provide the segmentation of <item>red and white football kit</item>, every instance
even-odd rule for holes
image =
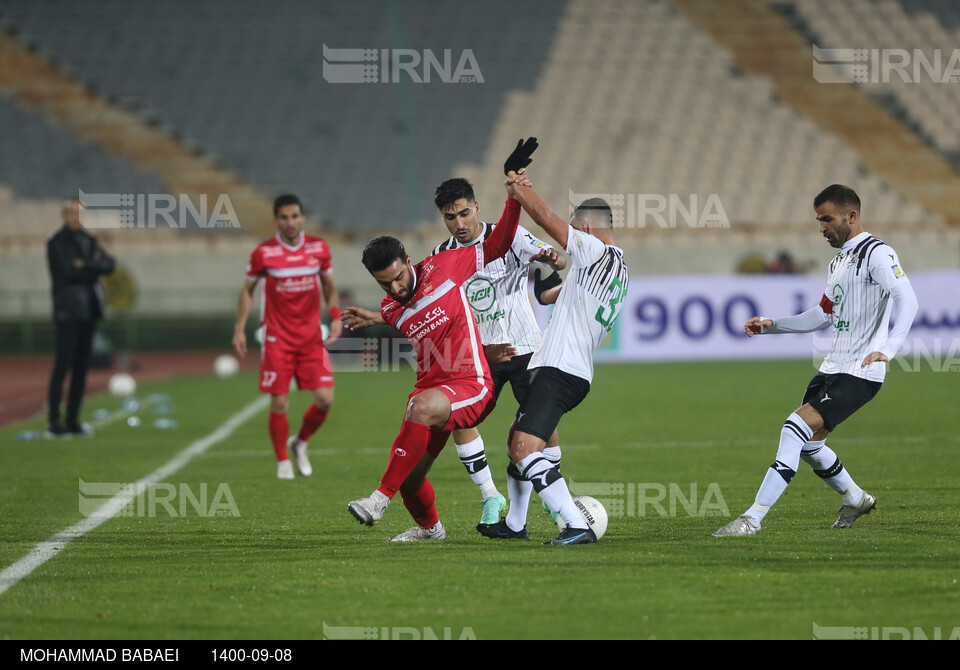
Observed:
[[[392,498],[426,451],[436,457],[443,448],[452,429],[477,426],[493,409],[495,405],[492,378],[484,355],[477,323],[461,285],[486,265],[504,256],[509,250],[517,229],[520,211],[519,203],[510,197],[498,226],[483,244],[445,252],[428,258],[413,267],[414,286],[411,298],[403,304],[388,295],[380,306],[383,318],[408,338],[416,347],[418,358],[417,380],[411,398],[427,389],[440,389],[451,401],[451,413],[446,425],[438,430],[404,420],[393,446],[390,458],[378,491]],[[403,494],[405,505],[417,523],[425,528],[432,527],[438,520],[432,487],[426,479],[420,490]]]
[[[246,271],[247,279],[254,282],[263,276],[261,319],[263,330],[260,388],[261,392],[282,395],[288,393],[291,378],[295,378],[300,390],[332,387],[334,382],[329,355],[323,344],[320,319],[322,296],[320,275],[332,272],[330,246],[322,239],[302,234],[297,246],[287,245],[277,236],[258,245],[251,255]]]

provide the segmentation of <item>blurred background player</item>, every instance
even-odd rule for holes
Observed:
[[[529,186],[518,184],[514,191],[525,212],[571,255],[572,264],[564,283],[547,291],[542,300],[556,305],[540,346],[530,359],[531,385],[518,411],[508,439],[509,448],[508,487],[510,498],[510,510],[506,518],[492,525],[477,525],[481,534],[494,539],[527,538],[526,519],[531,493],[534,489],[552,511],[559,513],[566,525],[560,535],[548,543],[563,545],[595,542],[597,538],[576,506],[558,467],[544,457],[543,452],[563,415],[577,406],[588,394],[593,376],[593,356],[618,317],[627,292],[629,277],[622,250],[612,244],[612,211],[602,198],[587,199],[574,210],[569,224],[554,213]]]
[[[307,453],[307,441],[326,420],[334,398],[334,380],[321,326],[321,303],[327,303],[331,321],[327,344],[337,339],[341,332],[339,297],[333,279],[330,250],[325,240],[303,233],[305,219],[299,198],[290,194],[277,197],[273,208],[278,234],[255,248],[246,267],[246,279],[239,297],[233,345],[241,359],[248,352],[244,327],[250,311],[257,282],[263,277],[262,349],[260,375],[260,390],[271,395],[268,429],[278,463],[277,476],[281,479],[294,479],[294,471],[288,451],[293,450],[299,472],[306,477],[313,473]],[[304,414],[301,427],[297,435],[290,436],[287,414],[291,379],[296,379],[298,389],[313,391],[313,401]]]
[[[51,275],[56,349],[54,368],[50,378],[48,396],[49,419],[47,434],[53,437],[88,434],[90,429],[80,423],[79,414],[86,383],[92,344],[98,320],[105,315],[104,295],[100,277],[114,272],[115,260],[102,249],[97,239],[86,231],[82,222],[83,207],[79,200],[67,200],[62,209],[63,225],[47,242],[47,260]],[[69,370],[71,378],[64,424],[60,420],[60,408],[64,381]]]
[[[509,251],[516,232],[521,207],[513,197],[513,180],[506,183],[509,196],[502,216],[492,235],[481,244],[431,256],[414,266],[401,243],[393,237],[379,237],[368,244],[363,253],[363,264],[386,293],[379,314],[353,307],[344,310],[344,321],[349,330],[387,322],[414,344],[418,355],[417,380],[408,401],[401,429],[393,444],[390,459],[379,486],[369,497],[349,502],[348,509],[355,518],[369,527],[379,522],[397,490],[418,526],[391,538],[391,541],[442,540],[447,536],[436,509],[434,489],[426,476],[453,430],[476,427],[495,407],[492,377],[481,344],[477,324],[462,285],[486,265],[503,257]]]
[[[825,443],[829,433],[877,394],[885,377],[886,365],[896,354],[909,332],[918,309],[917,298],[894,250],[862,229],[859,198],[852,188],[834,183],[816,196],[814,205],[822,236],[839,252],[829,265],[827,284],[819,305],[799,315],[774,319],[756,316],[745,322],[746,335],[813,332],[834,325],[831,349],[805,391],[800,407],[784,422],[775,462],[769,468],[751,508],[715,533],[715,537],[752,535],[760,532],[762,520],[796,474],[801,458],[812,466],[815,473],[843,497],[835,528],[849,528],[855,520],[876,508],[876,498],[858,487],[837,456]],[[898,305],[898,316],[892,331],[887,329],[893,302]]]
[[[464,290],[478,323],[481,340],[494,383],[494,394],[497,399],[505,384],[509,381],[515,398],[521,404],[529,385],[528,362],[541,342],[541,333],[528,296],[528,269],[531,263],[545,263],[558,272],[567,264],[563,256],[519,225],[509,250],[502,258],[488,264],[466,282]],[[433,254],[482,244],[493,232],[495,226],[480,220],[478,204],[471,183],[463,178],[451,178],[442,183],[436,188],[434,202],[451,237],[433,249]],[[452,431],[459,458],[474,482],[481,488],[482,524],[492,524],[499,520],[506,509],[506,500],[496,487],[485,454],[483,438],[475,427]],[[559,467],[560,451],[556,430],[551,437],[543,454]],[[525,150],[528,157],[535,149],[535,142]]]

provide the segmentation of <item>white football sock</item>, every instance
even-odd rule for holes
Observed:
[[[511,530],[518,532],[524,528],[527,522],[527,517],[530,499],[534,489],[532,481],[519,479],[519,471],[512,464],[507,470],[507,488],[510,500],[509,509],[506,519],[506,524]]]
[[[539,453],[530,454],[516,465],[524,478],[530,480],[538,494],[551,510],[558,512],[568,527],[586,530],[589,526],[574,502],[564,479],[560,474],[558,469]]]
[[[485,451],[482,436],[478,436],[475,440],[461,445],[457,443],[456,447],[459,458],[466,469],[471,479],[480,489],[482,499],[497,496],[498,492],[492,477],[492,473],[485,457]]]
[[[767,471],[754,503],[744,514],[759,524],[770,509],[780,497],[795,474],[799,465],[801,451],[815,432],[796,414],[792,413],[783,425],[776,460]]]
[[[801,458],[813,468],[815,474],[842,496],[844,505],[856,505],[862,501],[863,491],[854,481],[834,451],[822,441],[808,441],[801,453]]]

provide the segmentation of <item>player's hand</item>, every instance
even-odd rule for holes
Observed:
[[[756,316],[749,319],[745,324],[745,332],[748,337],[762,333],[762,327],[770,327],[773,325],[773,321],[769,319],[764,319],[758,316]]]
[[[517,350],[510,343],[504,343],[500,344],[484,345],[484,352],[488,365],[492,365],[505,362],[510,360],[517,354]]]
[[[539,304],[543,305],[554,304],[556,297],[552,295],[549,300],[544,300],[544,294],[562,284],[562,280],[560,276],[557,272],[551,272],[547,277],[542,277],[542,272],[539,268],[534,271],[534,294]]]
[[[241,330],[237,330],[234,335],[232,342],[233,348],[241,359],[245,358],[247,351],[247,343],[245,333]]]
[[[889,358],[884,354],[876,351],[871,353],[866,357],[862,363],[861,368],[865,367],[876,362],[888,362]]]
[[[344,328],[349,331],[353,331],[358,329],[383,323],[379,313],[357,307],[349,307],[342,310],[341,315],[341,320]]]
[[[566,265],[565,257],[552,248],[549,247],[542,250],[536,255],[530,259],[530,263],[542,263],[557,271],[563,270]]]
[[[519,173],[513,172],[508,173],[508,178],[504,183],[509,197],[516,198],[516,186],[522,186],[528,188],[532,188],[533,184],[525,174],[523,169],[520,169]]]
[[[324,345],[329,345],[341,337],[343,326],[342,318],[341,320],[333,320],[330,324],[328,336],[324,341]]]
[[[509,176],[510,172],[518,173],[523,168],[527,167],[533,161],[530,157],[537,148],[538,144],[535,137],[531,137],[526,140],[519,140],[516,147],[504,163],[504,174]]]

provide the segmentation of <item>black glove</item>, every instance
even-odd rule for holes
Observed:
[[[511,172],[517,172],[521,169],[526,167],[533,161],[530,157],[537,148],[538,144],[535,137],[531,137],[526,140],[519,140],[517,146],[513,151],[504,164],[504,172],[506,176]]]
[[[544,292],[561,284],[562,280],[559,273],[553,270],[546,278],[541,278],[541,269],[537,268],[534,272],[534,291],[536,299],[541,305],[545,305],[541,297]]]

